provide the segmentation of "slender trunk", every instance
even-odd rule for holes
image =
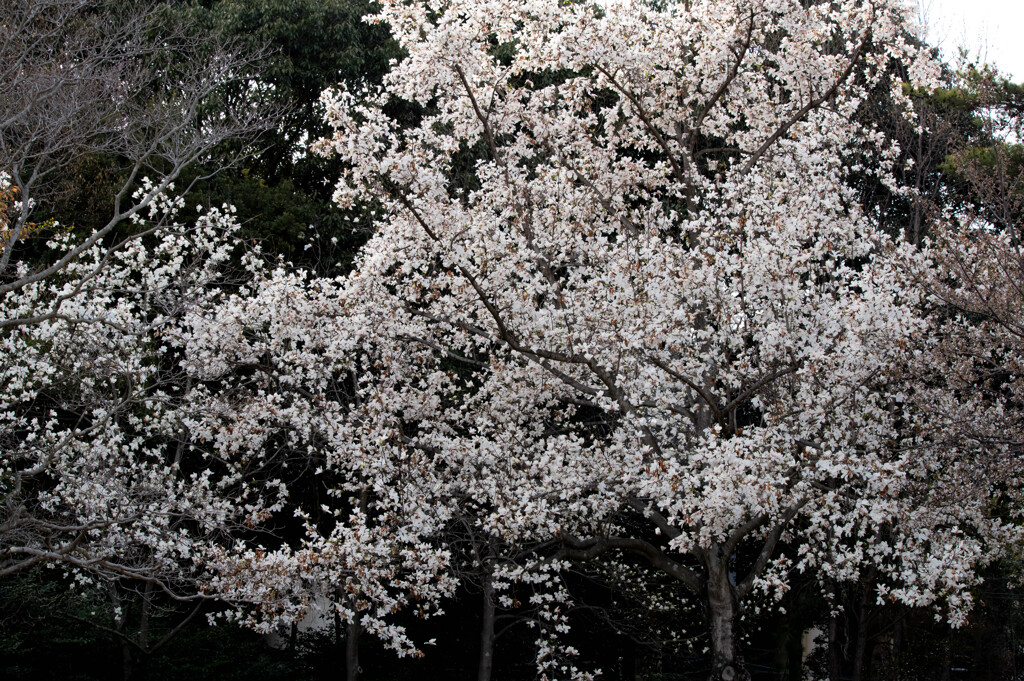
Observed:
[[[896,619],[893,626],[892,647],[892,665],[895,671],[895,680],[899,681],[904,678],[903,669],[903,661],[905,642],[905,614],[902,606],[897,612]]]
[[[858,617],[855,654],[854,655],[852,675],[851,677],[852,681],[862,681],[867,644],[868,634],[868,602],[867,604],[868,593],[870,589],[869,582],[865,582],[862,587],[862,592],[858,610]]]
[[[915,166],[916,173],[915,182],[915,189],[912,232],[913,238],[913,245],[917,247],[920,243],[923,219],[923,208],[921,195],[923,168],[923,138],[924,134],[923,130],[917,135],[917,156]]]
[[[149,621],[152,604],[153,591],[153,587],[152,583],[147,583],[144,590],[140,606],[139,641],[139,647],[145,651],[149,651]]]
[[[496,610],[494,600],[494,589],[490,569],[485,566],[483,575],[482,616],[480,635],[480,647],[478,671],[478,681],[490,681],[492,675],[495,639],[495,616]]]
[[[148,665],[151,652],[149,643],[150,629],[150,617],[152,609],[152,603],[154,588],[152,583],[147,583],[144,590],[140,604],[140,613],[138,647],[135,653],[136,657],[132,671],[132,679],[143,679],[148,678]]]
[[[945,639],[943,642],[942,667],[940,672],[939,681],[950,681],[951,677],[953,660],[952,655],[952,642],[951,631],[947,628]],[[977,664],[973,667],[976,669],[981,669],[985,668]],[[1009,678],[1017,679],[1015,675]]]
[[[115,630],[119,633],[122,667],[122,681],[132,681],[134,674],[133,656],[131,646],[127,639],[126,628],[127,617],[126,608],[120,596],[116,583],[111,582],[108,587],[108,594],[114,613]]]
[[[134,675],[132,651],[130,646],[127,642],[123,641],[121,642],[122,662],[122,675],[123,681],[132,681]]]
[[[706,606],[711,632],[711,647],[713,656],[711,681],[748,681],[750,677],[737,650],[736,639],[736,622],[739,608],[734,588],[729,577],[728,556],[723,555],[719,546],[708,550],[706,594]]]
[[[618,644],[619,652],[617,670],[617,678],[623,681],[637,681],[635,642],[630,636],[620,635]]]
[[[839,640],[839,621],[837,615],[833,613],[830,617],[828,627],[828,641],[829,681],[840,681],[841,677],[842,661],[842,657]]]
[[[771,677],[787,681],[792,678],[800,679],[802,675],[799,672],[801,659],[800,654],[802,650],[802,642],[798,636],[794,636],[791,618],[788,614],[781,620],[776,630],[776,647],[772,664],[774,668]],[[797,655],[792,655],[795,643]]]
[[[347,627],[346,654],[346,675],[347,681],[358,681],[360,670],[358,655],[359,651],[359,639],[361,632],[361,627],[356,613]]]

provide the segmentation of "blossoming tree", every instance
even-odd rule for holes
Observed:
[[[896,0],[846,0],[828,5],[787,0],[721,0],[652,7],[642,3],[464,2],[383,3],[380,15],[408,53],[376,91],[324,95],[335,136],[320,146],[349,164],[336,192],[339,204],[373,203],[382,213],[343,294],[349,313],[364,317],[364,340],[383,355],[365,385],[375,401],[377,440],[388,439],[390,457],[411,458],[444,488],[436,498],[471,499],[479,529],[502,539],[554,546],[559,558],[588,559],[613,550],[636,553],[689,587],[705,604],[716,679],[744,678],[736,630],[744,602],[755,589],[785,589],[787,569],[813,569],[833,579],[852,579],[867,562],[882,573],[878,596],[923,605],[944,598],[953,623],[963,618],[976,568],[998,552],[1011,529],[988,513],[992,469],[973,464],[991,453],[977,440],[956,438],[955,420],[936,406],[956,403],[955,394],[930,400],[919,368],[930,355],[924,292],[914,285],[918,256],[890,239],[859,210],[846,174],[867,169],[887,181],[891,149],[882,135],[856,121],[873,88],[888,88],[901,100],[897,71],[927,86],[935,67],[908,39],[910,9]],[[419,108],[415,125],[391,117],[399,101]],[[793,560],[777,553],[780,541],[794,547]]]
[[[222,543],[234,530],[258,519],[262,493],[242,490],[245,465],[209,459],[210,449],[190,440],[184,418],[204,409],[191,390],[197,386],[178,365],[182,324],[187,313],[212,303],[226,284],[237,225],[231,213],[212,209],[187,225],[176,215],[182,201],[168,197],[181,173],[201,162],[210,174],[235,162],[226,154],[210,155],[229,141],[243,154],[261,132],[274,126],[279,114],[246,96],[225,100],[226,89],[247,80],[264,55],[229,44],[214,46],[154,3],[142,2],[116,7],[79,0],[34,0],[7,8],[0,63],[0,347],[0,577],[43,563],[77,570],[82,579],[142,580],[179,598],[195,598],[210,546]],[[56,224],[77,169],[90,158],[111,170],[113,182],[104,196],[105,177],[89,177],[100,211],[80,218],[95,228]]]
[[[257,523],[262,505],[250,494],[251,514],[241,506],[246,500],[240,484],[245,468],[236,459],[211,460],[209,448],[196,451],[187,432],[188,419],[207,407],[195,401],[194,384],[174,362],[185,313],[215,300],[226,281],[223,268],[234,246],[227,237],[238,227],[230,214],[215,209],[202,215],[194,226],[186,226],[167,218],[178,206],[162,193],[148,212],[163,226],[156,242],[132,238],[114,250],[94,245],[65,267],[64,277],[33,282],[0,298],[0,320],[26,319],[61,298],[60,312],[34,324],[18,324],[2,334],[0,472],[3,513],[0,517],[0,577],[40,564],[58,564],[88,578],[140,580],[156,584],[175,598],[194,598],[212,546],[230,535],[231,528]],[[51,224],[48,245],[58,259],[80,248],[81,241],[73,232]],[[133,222],[145,234],[148,219],[138,215]],[[22,262],[19,272],[28,274],[28,265]]]
[[[353,399],[356,358],[350,339],[373,321],[350,317],[351,329],[334,323],[343,315],[336,281],[311,281],[288,269],[269,271],[258,253],[240,248],[232,209],[207,209],[191,225],[177,215],[184,202],[143,183],[135,198],[153,196],[150,208],[129,218],[136,232],[111,248],[99,243],[83,249],[84,236],[52,223],[38,226],[33,236],[46,235],[55,261],[77,252],[58,277],[46,277],[0,297],[0,320],[26,320],[45,309],[45,318],[13,324],[0,335],[0,578],[39,565],[60,568],[77,582],[141,590],[146,600],[159,594],[180,601],[217,601],[239,607],[222,613],[265,630],[312,615],[318,590],[334,598],[346,620],[381,637],[403,653],[416,649],[388,619],[396,610],[414,603],[425,616],[452,588],[443,551],[419,536],[435,534],[445,516],[430,512],[429,478],[399,494],[398,481],[410,472],[396,456],[385,456],[390,420]],[[0,232],[8,229],[18,191],[0,174]],[[317,465],[317,495],[327,481],[333,512],[302,493]],[[31,269],[22,261],[16,270],[23,278]]]
[[[743,607],[758,591],[783,592],[792,569],[809,570],[830,582],[856,579],[870,565],[879,599],[942,606],[951,623],[963,621],[978,568],[997,556],[1019,532],[992,508],[1014,511],[1018,442],[978,434],[1006,422],[1015,394],[998,388],[971,393],[973,364],[950,378],[941,363],[970,346],[970,324],[936,304],[937,259],[899,242],[861,211],[849,179],[868,172],[891,185],[892,145],[857,114],[881,87],[903,99],[896,72],[927,86],[935,67],[909,40],[908,8],[898,0],[706,0],[656,6],[614,3],[605,7],[544,1],[384,2],[379,13],[408,53],[376,91],[326,93],[324,100],[335,135],[318,146],[346,162],[335,198],[380,214],[350,276],[329,280],[243,258],[244,278],[224,281],[232,221],[214,212],[189,230],[161,217],[161,185],[144,187],[126,220],[154,207],[155,232],[106,251],[98,238],[55,237],[56,266],[37,277],[11,260],[16,285],[0,301],[3,355],[0,574],[51,560],[106,576],[201,584],[204,593],[256,606],[241,612],[252,626],[268,628],[323,607],[410,655],[420,651],[392,616],[403,609],[430,616],[457,587],[457,562],[484,585],[486,607],[516,609],[508,585],[526,582],[542,628],[538,665],[548,677],[574,674],[555,635],[565,629],[565,595],[556,574],[563,561],[592,560],[613,551],[636,555],[693,591],[706,612],[714,680],[746,678],[738,636]],[[29,224],[24,205],[3,224],[8,255]],[[251,532],[272,518],[280,530],[274,535]]]

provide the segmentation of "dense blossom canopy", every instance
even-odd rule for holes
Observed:
[[[543,632],[538,662],[547,675],[571,674],[550,634],[564,628],[564,592],[553,575],[564,562],[629,551],[690,588],[706,607],[716,679],[743,676],[735,629],[743,604],[756,591],[784,593],[793,570],[813,573],[822,584],[857,580],[871,567],[879,599],[941,607],[952,624],[963,622],[979,570],[1020,539],[1016,518],[1019,377],[1010,375],[1004,389],[970,391],[980,364],[963,359],[972,342],[997,344],[1005,367],[1019,367],[1018,337],[999,339],[999,325],[971,327],[959,282],[980,269],[968,244],[959,275],[942,254],[908,245],[861,210],[852,179],[866,174],[892,187],[893,146],[858,113],[879,90],[905,104],[903,77],[925,88],[935,82],[936,66],[912,39],[911,10],[899,0],[695,0],[681,4],[458,1],[413,3],[384,0],[374,21],[386,22],[406,52],[377,89],[328,91],[323,98],[334,135],[316,148],[346,163],[334,198],[375,212],[374,232],[347,278],[324,279],[246,258],[247,276],[230,287],[214,283],[211,272],[228,257],[209,231],[221,214],[201,218],[194,244],[173,233],[151,253],[139,244],[120,252],[65,317],[6,337],[4,411],[9,433],[40,432],[11,445],[6,481],[36,466],[58,481],[39,501],[73,507],[78,528],[114,516],[110,499],[129,501],[132,518],[162,518],[128,525],[153,556],[203,562],[207,592],[259,606],[242,614],[256,627],[299,618],[324,600],[407,654],[419,651],[390,615],[404,608],[431,615],[460,581],[450,538],[463,530],[505,549],[505,560],[477,560],[500,590],[515,581],[533,585]],[[85,376],[62,400],[89,393],[88,429],[34,405],[46,385]],[[230,520],[253,529],[277,514],[300,521],[268,542],[246,534],[181,549],[167,535],[198,543]],[[3,301],[5,315],[24,315],[75,282],[45,281]],[[185,476],[155,442],[166,436],[218,462]],[[148,386],[124,414],[113,408],[124,381]],[[79,480],[114,480],[95,498]],[[122,541],[109,522],[100,541]],[[189,517],[189,535],[167,519]],[[322,496],[301,491],[311,475]],[[155,501],[124,485],[155,490]],[[170,375],[180,396],[160,388]],[[194,261],[176,248],[207,252]]]

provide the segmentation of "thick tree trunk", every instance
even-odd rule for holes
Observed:
[[[729,578],[728,563],[728,556],[723,555],[720,548],[716,547],[708,551],[706,595],[706,605],[711,634],[712,666],[711,681],[748,681],[750,677],[738,652],[736,637],[736,626],[739,609],[734,587]]]
[[[496,610],[494,600],[494,589],[489,568],[485,569],[483,579],[483,592],[482,617],[480,635],[480,648],[478,670],[478,681],[490,681],[492,675],[495,638],[495,622]]]
[[[359,657],[359,639],[361,632],[361,627],[358,621],[358,616],[357,612],[353,619],[347,626],[346,655],[346,675],[347,681],[358,681],[360,672]]]

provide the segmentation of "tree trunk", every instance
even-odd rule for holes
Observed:
[[[480,648],[478,670],[478,681],[490,681],[492,675],[495,639],[495,616],[494,589],[491,574],[489,567],[485,567],[483,575],[483,597],[482,617],[480,635]]]
[[[131,645],[128,638],[127,629],[127,607],[120,597],[116,582],[111,582],[108,586],[108,594],[114,614],[115,631],[119,634],[119,638],[121,650],[122,681],[132,681],[134,674],[133,654]]]
[[[865,582],[862,587],[862,592],[858,610],[858,618],[854,657],[853,662],[852,681],[862,681],[865,661],[868,637],[868,620],[869,608],[867,600],[870,587],[868,582]]]
[[[736,641],[736,622],[739,611],[735,590],[730,580],[728,566],[728,556],[724,556],[719,546],[708,550],[706,597],[706,605],[711,633],[711,647],[713,656],[711,681],[749,681],[750,677],[738,652]]]
[[[353,620],[347,625],[346,656],[346,675],[347,681],[358,681],[359,675],[361,670],[359,664],[359,639],[361,632],[361,627],[358,620],[358,613],[354,613]]]
[[[792,669],[794,665],[794,659],[790,654],[793,644],[792,630],[790,616],[788,615],[779,622],[775,630],[775,649],[772,662],[773,670],[770,674],[773,678],[788,681],[793,676]],[[796,666],[799,667],[800,656],[796,656]],[[801,678],[798,673],[795,678]]]
[[[140,605],[139,637],[138,641],[140,649],[144,651],[149,651],[149,621],[152,604],[153,588],[152,583],[147,583],[145,587]]]
[[[839,620],[836,614],[832,613],[830,617],[828,628],[828,645],[829,681],[841,681],[842,659],[842,654],[839,639]]]
[[[943,653],[941,657],[941,663],[942,667],[940,671],[939,681],[951,681],[952,668],[953,664],[952,647],[952,641],[951,630],[947,629],[945,639],[943,642]],[[983,667],[975,663],[974,668],[976,675]],[[1016,678],[1015,676],[1010,678]]]
[[[135,654],[134,666],[132,670],[132,680],[149,678],[148,670],[151,652],[149,639],[150,635],[150,619],[154,587],[152,583],[147,583],[143,592],[140,605],[140,616],[138,633],[138,645]]]
[[[134,671],[132,650],[130,645],[126,641],[121,641],[122,665],[122,677],[123,681],[132,681],[134,677]]]

